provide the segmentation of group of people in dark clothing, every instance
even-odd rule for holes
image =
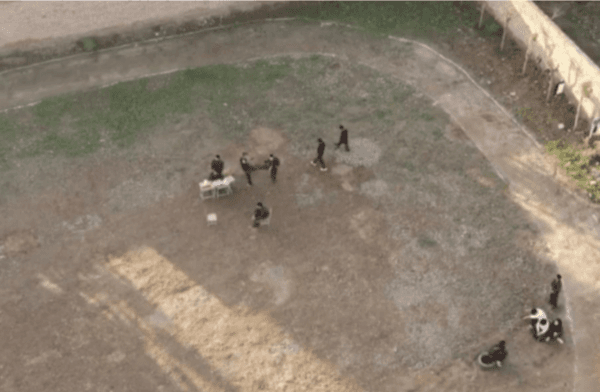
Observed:
[[[270,170],[271,179],[273,183],[275,183],[280,160],[271,153],[268,160],[265,161],[263,165],[258,166],[254,166],[250,164],[247,153],[245,151],[240,159],[241,167],[245,174],[248,182],[248,186],[252,186],[251,172],[258,170]],[[211,163],[211,172],[209,176],[209,181],[216,181],[224,178],[223,172],[224,164],[219,155],[216,156]],[[252,227],[259,227],[262,221],[266,220],[269,216],[270,212],[261,202],[258,202],[253,217],[253,222]]]
[[[541,308],[533,308],[530,315],[526,316],[525,319],[531,319],[531,324],[529,327],[535,340],[541,342],[557,342],[564,345],[563,337],[562,319],[557,318],[550,323],[545,313]],[[479,355],[478,360],[483,367],[488,368],[495,366],[502,367],[502,361],[506,358],[507,354],[505,344],[505,340],[501,342]],[[553,309],[557,309],[558,296],[562,288],[561,275],[557,275],[557,278],[553,280],[551,284],[552,290],[550,297],[549,302]]]
[[[556,341],[561,344],[565,343],[561,340],[563,334],[562,321],[559,317],[551,322],[549,322],[543,310],[538,308],[533,308],[530,315],[525,318],[531,319],[530,329],[534,338],[538,341],[545,342]],[[557,306],[558,296],[562,288],[561,274],[560,274],[551,282],[552,291],[550,295],[549,303],[554,310]]]
[[[252,172],[259,170],[270,170],[270,176],[273,183],[275,183],[280,162],[278,158],[271,153],[269,159],[265,161],[263,165],[255,166],[251,164],[247,154],[245,151],[240,159],[241,167],[246,177],[248,186],[252,186]],[[211,172],[208,179],[212,181],[222,180],[224,177],[223,173],[224,163],[218,154],[211,163]],[[252,227],[259,227],[262,221],[268,219],[269,215],[269,209],[259,202],[253,216],[253,223]],[[318,140],[317,157],[311,162],[315,167],[318,162],[321,167],[321,171],[327,171],[323,158],[326,145],[320,137]],[[336,149],[345,144],[346,151],[350,151],[348,143],[348,130],[342,125],[339,126],[341,132],[339,142],[334,145]]]
[[[563,336],[562,320],[558,318],[549,323],[544,310],[534,307],[526,318],[531,319],[530,329],[536,341],[545,342],[556,341],[563,345],[562,335]],[[275,183],[280,160],[272,154],[261,166],[252,166],[245,151],[240,159],[240,163],[248,182],[248,186],[252,186],[251,172],[258,170],[270,170],[272,182]],[[487,368],[500,367],[507,356],[506,343],[504,339],[491,348],[479,354],[478,361],[482,367]],[[269,218],[270,213],[269,209],[259,202],[252,217],[253,221],[252,228],[260,227],[261,222]],[[556,279],[551,282],[552,291],[550,295],[549,303],[553,309],[557,309],[558,296],[562,288],[561,275],[557,275]],[[224,163],[218,154],[211,164],[212,171],[209,179],[212,181],[222,179]],[[312,166],[321,165],[321,171],[328,171],[323,159],[326,145],[322,139],[318,137],[317,157],[311,161]],[[346,151],[350,151],[348,143],[348,130],[340,125],[341,134],[339,142],[335,144],[336,151],[341,145],[345,145]]]

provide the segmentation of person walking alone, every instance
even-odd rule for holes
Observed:
[[[245,151],[240,159],[240,163],[243,170],[247,178],[248,184],[248,186],[252,186],[251,172],[253,171],[253,168],[250,164],[247,158],[247,154]]]
[[[339,127],[341,131],[339,142],[335,145],[335,150],[337,150],[340,146],[340,145],[344,144],[345,146],[346,151],[348,152],[350,151],[348,143],[348,130],[343,127],[343,125],[340,125]]]
[[[323,156],[325,148],[325,144],[321,138],[318,138],[318,143],[319,143],[317,151],[317,157],[310,163],[314,166],[316,166],[317,162],[321,165],[321,171],[327,171],[327,169],[323,160]]]
[[[278,169],[278,167],[280,163],[279,159],[272,154],[270,154],[270,159],[269,157],[270,165],[270,173],[272,181],[274,184],[276,181],[276,177]]]
[[[556,279],[552,281],[551,285],[552,289],[549,300],[549,304],[551,305],[553,309],[556,309],[558,300],[558,296],[562,288],[561,275],[559,274]]]

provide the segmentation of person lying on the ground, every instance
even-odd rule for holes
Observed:
[[[269,216],[269,211],[260,201],[258,204],[257,202],[257,207],[255,210],[253,217],[253,227],[259,227],[260,225],[260,221],[267,219]]]
[[[547,332],[544,336],[544,340],[547,342],[552,341],[557,341],[561,344],[564,344],[564,341],[561,339],[563,335],[562,321],[560,318],[556,318],[549,326],[549,328]]]

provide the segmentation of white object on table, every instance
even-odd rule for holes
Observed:
[[[213,182],[213,186],[216,190],[216,196],[217,198],[223,196],[231,195],[233,192],[231,186],[231,184],[235,181],[234,177],[230,176],[229,176],[221,180],[220,180]]]
[[[210,198],[215,198],[216,196],[216,191],[212,185],[210,181],[204,180],[203,182],[199,183],[200,191],[200,198],[203,200]]]

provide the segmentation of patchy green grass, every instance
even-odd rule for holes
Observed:
[[[498,35],[501,31],[502,28],[500,24],[499,24],[493,19],[488,19],[484,25],[483,26],[483,32],[482,30],[483,35],[488,36]]]
[[[418,243],[420,247],[427,248],[433,247],[437,245],[437,242],[434,240],[430,238],[426,237],[423,237],[418,239]]]
[[[143,133],[164,121],[170,114],[189,113],[196,104],[206,106],[211,115],[220,118],[227,137],[236,137],[244,133],[243,115],[229,116],[231,104],[248,96],[256,97],[252,110],[259,111],[268,110],[269,103],[258,97],[275,83],[291,72],[290,60],[274,65],[265,61],[256,63],[251,67],[239,70],[234,66],[219,65],[180,72],[176,74],[168,87],[147,92],[148,79],[118,84],[102,91],[100,99],[109,101],[107,107],[89,110],[78,103],[78,95],[58,97],[45,100],[34,107],[35,123],[48,129],[43,136],[30,141],[25,148],[19,148],[21,156],[34,156],[49,151],[67,156],[79,156],[94,152],[100,147],[100,139],[104,137],[122,147],[129,146]],[[476,23],[477,15],[461,16],[450,2],[327,2],[315,7],[307,7],[297,14],[298,18],[317,20],[334,20],[363,27],[367,32],[377,35],[399,35],[417,38],[433,39],[436,34],[453,34],[455,28]],[[286,111],[278,117],[283,121],[315,120],[322,115],[334,116],[337,108],[331,105],[320,105],[314,99],[312,105],[304,105],[305,111],[301,117],[298,110]],[[392,102],[403,103],[411,93],[410,89],[399,89],[388,97]],[[311,73],[310,68],[321,61],[319,55],[313,55],[299,67],[305,73]],[[9,133],[16,126],[5,115],[0,123],[0,134]],[[66,134],[58,129],[66,115],[74,119],[70,124],[76,131]],[[376,117],[389,125],[392,120],[387,109],[376,109]],[[82,39],[83,46],[86,51],[97,50],[98,44],[93,38]],[[5,162],[11,147],[5,143],[0,150],[0,160]],[[423,114],[425,120],[432,120],[428,114]],[[12,139],[3,139],[10,144]]]
[[[41,128],[44,132],[25,133],[23,137],[28,140],[18,148],[20,157],[32,157],[51,151],[56,154],[72,157],[94,153],[100,146],[103,135],[117,146],[124,147],[130,146],[140,137],[175,114],[189,114],[200,104],[214,117],[227,117],[231,111],[227,106],[248,97],[250,93],[259,95],[269,90],[277,80],[281,79],[291,72],[290,60],[273,64],[263,61],[259,61],[246,68],[230,65],[218,65],[186,70],[173,74],[165,87],[152,90],[148,88],[149,79],[121,83],[92,93],[73,94],[46,99],[30,109],[33,120],[33,127]],[[8,156],[15,147],[17,123],[11,116],[1,115],[0,120],[0,135],[3,141],[0,151],[0,160],[6,165]],[[230,122],[223,127],[223,136],[234,137],[245,130],[239,124]],[[255,109],[260,109],[261,101],[255,101]],[[73,129],[70,133],[64,131],[67,126]]]
[[[441,129],[437,128],[435,128],[432,132],[433,135],[435,140],[438,140],[442,138],[443,137],[443,133]]]
[[[299,12],[297,16],[303,18],[313,20],[330,20],[360,26],[373,35],[383,36],[390,35],[404,36],[418,38],[434,38],[433,34],[454,34],[457,27],[469,25],[475,22],[476,15],[470,15],[466,19],[458,14],[452,2],[425,2],[405,1],[369,2],[360,1],[354,2],[338,1],[340,2],[321,2],[318,7],[308,7]]]
[[[87,37],[82,39],[82,43],[84,51],[92,51],[97,50],[99,46],[95,39],[94,39],[90,37]]]
[[[589,172],[589,159],[581,154],[580,150],[562,141],[551,141],[546,144],[546,151],[558,157],[561,167],[565,168],[570,177],[574,179],[579,187],[589,193],[593,202],[600,202],[600,187],[596,184],[590,184],[594,179]]]
[[[7,116],[3,114],[0,114],[0,139],[3,141],[0,144],[0,170],[4,170],[8,168],[8,157],[12,149],[17,147],[14,146],[17,138],[17,124]]]

